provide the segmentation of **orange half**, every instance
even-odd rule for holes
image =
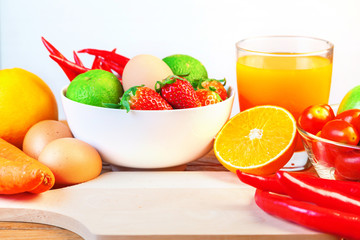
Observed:
[[[225,168],[235,173],[237,169],[244,172],[260,175],[266,175],[274,173],[283,167],[290,159],[294,153],[296,132],[296,121],[290,112],[283,108],[275,106],[259,106],[241,112],[233,117],[225,124],[216,137],[214,143],[214,152],[217,158]]]

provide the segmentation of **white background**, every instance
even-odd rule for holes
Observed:
[[[210,77],[217,78],[226,77],[230,85],[236,86],[235,57],[235,43],[244,38],[262,35],[301,35],[322,38],[333,42],[335,46],[333,76],[329,103],[339,103],[347,91],[360,83],[360,0],[304,0],[300,1],[284,0],[223,0],[219,1],[199,0],[185,0],[177,1],[155,0],[148,1],[142,0],[101,0],[0,0],[0,69],[19,67],[35,73],[48,83],[57,98],[60,111],[60,118],[64,118],[60,98],[60,89],[69,82],[59,66],[49,58],[48,54],[39,37],[43,36],[67,57],[72,59],[72,51],[87,48],[94,48],[110,50],[117,48],[117,52],[130,58],[138,54],[151,54],[161,58],[177,53],[187,54],[199,59],[206,67]],[[82,54],[80,56],[87,66],[91,66],[92,58]],[[237,100],[232,114],[239,112]]]

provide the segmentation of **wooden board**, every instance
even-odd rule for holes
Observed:
[[[0,222],[0,239],[3,240],[45,240],[43,239],[50,240],[83,240],[83,238],[76,234],[68,230],[54,226],[50,225],[36,223],[20,222]]]
[[[235,175],[229,172],[192,172],[188,171],[180,172],[150,172],[111,172],[105,173],[93,181],[66,188],[52,190],[39,195],[21,194],[14,196],[0,196],[0,221],[20,221],[49,224],[64,228],[74,232],[87,239],[221,239],[336,239],[335,237],[313,231],[268,215],[257,207],[253,199],[254,189],[239,182]]]

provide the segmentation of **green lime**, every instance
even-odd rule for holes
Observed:
[[[202,63],[198,60],[190,56],[181,54],[177,54],[166,57],[163,60],[170,68],[175,75],[182,76],[191,82],[198,79],[203,79],[208,78],[207,70],[206,69]]]
[[[121,84],[118,78],[113,74],[109,72],[102,70],[90,70],[90,71],[80,74],[75,78],[73,80],[68,87],[66,94],[66,97],[74,101],[90,105],[104,107],[106,103],[113,104],[118,104],[123,93],[123,89]]]

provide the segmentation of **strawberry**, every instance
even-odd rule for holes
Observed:
[[[219,95],[219,94],[214,91],[207,89],[199,89],[195,91],[200,101],[202,106],[206,106],[208,105],[215,104],[222,101],[222,100]]]
[[[179,109],[199,107],[202,106],[197,96],[195,91],[190,82],[183,78],[175,75],[170,76],[162,81],[158,81],[156,84],[156,91],[159,92],[162,97],[174,108]]]
[[[128,113],[130,109],[133,110],[168,110],[173,109],[157,92],[150,88],[142,86],[136,86],[132,87],[125,92],[122,97],[120,103],[120,107],[127,110]]]
[[[227,92],[225,88],[224,87],[226,83],[226,81],[225,79],[221,80],[211,79],[206,79],[204,80],[200,80],[198,87],[200,89],[206,89],[215,90],[216,93],[218,93],[221,99],[224,100],[227,98]],[[225,83],[222,83],[223,82]],[[210,89],[211,88],[213,89]]]

